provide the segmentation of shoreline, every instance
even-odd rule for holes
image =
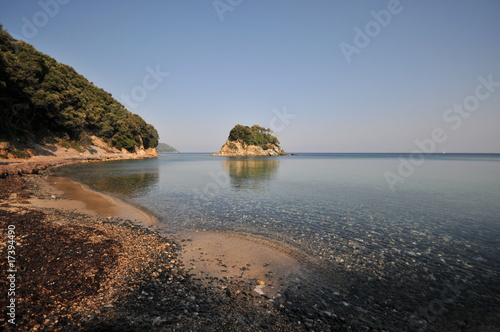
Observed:
[[[228,331],[253,330],[307,330],[315,326],[320,330],[328,330],[333,326],[339,327],[346,325],[335,316],[326,316],[320,312],[313,315],[301,289],[307,277],[299,261],[276,248],[232,234],[201,232],[189,232],[181,234],[170,234],[154,230],[154,217],[139,209],[118,199],[92,190],[78,183],[66,179],[56,178],[43,179],[41,175],[15,176],[0,179],[0,185],[11,187],[7,182],[17,182],[16,186],[0,198],[0,213],[8,215],[11,220],[21,223],[25,215],[33,224],[33,218],[43,220],[42,227],[52,227],[63,233],[76,231],[77,235],[66,238],[65,254],[77,257],[68,258],[71,273],[87,275],[93,260],[72,252],[71,244],[88,237],[87,228],[101,235],[91,237],[93,251],[99,251],[112,261],[98,269],[92,280],[99,280],[99,285],[89,281],[79,281],[77,290],[93,285],[89,295],[70,300],[60,299],[40,318],[36,313],[45,310],[37,303],[25,297],[19,299],[31,304],[20,313],[21,327],[15,330],[49,329],[57,331],[69,326],[93,329],[98,328],[131,330],[180,328],[202,331],[211,326],[210,330],[219,330],[220,326],[226,326]],[[38,293],[32,287],[44,287],[44,281],[37,281],[23,290],[32,294]],[[30,258],[39,265],[54,266],[52,261],[44,262],[44,257]],[[60,253],[59,242],[52,239],[46,246]],[[51,238],[52,231],[40,231],[41,241]],[[74,286],[66,279],[66,286],[58,292],[69,293]],[[98,204],[104,211],[92,211],[87,204]],[[171,295],[160,299],[160,305],[155,299],[163,292]],[[130,302],[131,295],[140,304],[140,308]],[[73,266],[89,266],[80,272]],[[167,312],[178,312],[178,316],[163,315]],[[34,270],[28,278],[38,279]],[[106,245],[100,246],[102,238],[107,238]],[[51,277],[58,279],[59,271]],[[51,296],[59,298],[55,291]],[[69,192],[71,197],[63,198]],[[121,212],[116,216],[117,207]],[[169,297],[176,301],[170,302]]]
[[[288,287],[287,278],[309,279],[306,270],[298,255],[293,255],[291,248],[280,247],[268,241],[254,236],[231,233],[196,230],[189,230],[171,233],[168,229],[162,231],[160,221],[154,216],[141,209],[118,198],[92,189],[81,183],[58,176],[49,176],[45,179],[36,179],[44,198],[37,197],[29,199],[30,206],[37,208],[44,208],[70,210],[88,215],[94,215],[106,218],[118,218],[131,221],[140,226],[148,228],[157,232],[164,237],[172,237],[183,245],[178,254],[188,273],[208,287],[223,287],[226,280],[234,282],[242,281],[254,286],[253,290],[258,294],[273,298],[280,296],[280,292]]]
[[[206,285],[212,287],[219,287],[223,285],[222,280],[228,280],[234,283],[242,281],[253,287],[255,294],[264,295],[271,300],[281,297],[283,291],[287,289],[289,285],[288,279],[308,279],[308,274],[302,263],[287,253],[251,239],[246,239],[240,235],[221,232],[200,231],[194,230],[177,234],[181,239],[183,249],[179,254],[188,272]]]
[[[130,220],[146,227],[157,225],[158,221],[156,217],[137,207],[124,201],[114,197],[92,189],[81,183],[61,177],[53,176],[49,176],[41,182],[40,180],[41,190],[48,192],[44,199],[36,198],[30,199],[30,203],[33,207],[42,208],[49,208],[75,210],[82,213],[94,215],[98,215],[102,217],[115,217]]]
[[[98,147],[94,147],[97,152],[93,153],[88,151],[80,152],[70,148],[65,148],[54,145],[45,145],[47,146],[36,145],[36,149],[39,154],[26,159],[16,158],[0,159],[0,179],[6,178],[10,176],[20,176],[30,174],[39,174],[48,169],[61,166],[75,163],[100,162],[118,160],[135,159],[154,158],[161,157],[157,152],[156,154],[145,152],[141,154],[108,152]]]
[[[400,255],[400,246],[383,261],[372,260],[376,265],[371,264],[369,247],[349,240],[336,237],[335,242],[340,251],[335,254],[338,264],[322,265],[320,258],[308,260],[307,246],[303,257],[299,248],[295,251],[278,241],[268,240],[264,237],[227,232],[183,232],[159,226],[145,227],[121,218],[89,214],[49,207],[33,207],[27,204],[32,197],[63,202],[68,201],[40,188],[43,175],[13,176],[0,180],[0,235],[6,239],[11,226],[16,226],[16,253],[21,267],[18,301],[26,306],[19,306],[20,331],[52,330],[168,331],[173,330],[212,331],[389,331],[418,330],[435,331],[452,330],[489,331],[497,327],[498,318],[488,309],[497,305],[496,286],[490,282],[495,270],[485,268],[488,257],[473,258],[455,270],[468,278],[454,278],[455,267],[441,258],[436,264],[432,255],[422,254],[424,261],[417,260],[418,251]],[[271,249],[272,259],[278,251],[300,261],[302,269],[296,270],[294,261],[283,268],[274,262],[262,264],[240,259],[242,251],[260,255],[255,247]],[[425,316],[430,304],[441,295],[451,279],[451,290],[460,290],[446,306],[444,316]],[[474,270],[476,266],[487,272],[484,279]],[[76,190],[88,194],[84,186],[72,183]],[[6,271],[7,260],[0,260],[0,268]],[[7,250],[7,241],[0,242],[0,250]],[[282,274],[269,274],[268,266]],[[0,307],[6,307],[5,298],[0,297]],[[0,326],[6,324],[5,316],[0,316]],[[110,202],[98,194],[97,200]],[[0,282],[8,288],[7,278]]]

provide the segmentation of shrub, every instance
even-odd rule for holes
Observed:
[[[27,158],[29,157],[29,153],[26,151],[16,149],[12,149],[11,151],[10,149],[10,153],[16,157],[17,158]]]
[[[115,147],[121,150],[123,148],[127,150],[132,150],[136,145],[137,147],[137,142],[134,141],[134,140],[127,138],[123,139],[121,139],[115,142]]]
[[[271,130],[257,125],[253,125],[252,127],[245,126],[238,124],[231,130],[228,139],[231,141],[236,141],[240,140],[249,145],[255,145],[260,146],[264,148],[266,144],[270,144],[279,145],[279,141],[275,136],[271,135]]]

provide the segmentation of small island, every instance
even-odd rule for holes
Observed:
[[[288,155],[279,145],[280,143],[277,137],[273,136],[271,129],[265,128],[258,125],[254,125],[250,127],[238,124],[232,129],[226,142],[217,153],[212,156],[239,157],[270,156],[277,156]]]

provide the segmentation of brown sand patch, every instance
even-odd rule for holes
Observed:
[[[268,330],[281,331],[330,330],[339,323],[335,316],[312,312],[311,303],[305,300],[301,293],[285,289],[282,295],[271,298],[266,287],[271,287],[271,281],[263,278],[253,279],[250,283],[226,275],[220,278],[209,284],[191,276],[178,256],[180,247],[158,234],[118,218],[103,218],[64,209],[35,209],[24,201],[31,196],[37,196],[42,200],[55,194],[45,190],[39,185],[41,177],[31,177],[0,179],[0,207],[0,234],[6,239],[7,224],[16,226],[16,254],[19,273],[19,292],[16,296],[19,304],[16,310],[16,325],[6,326],[6,316],[0,319],[0,329],[23,331],[163,331],[167,330],[192,331],[251,331]],[[201,238],[193,237],[197,244],[204,243],[218,247],[215,253],[229,262],[242,262],[238,257],[246,257],[243,267],[258,265],[247,253],[261,253],[260,244],[220,233]],[[302,281],[292,281],[294,290],[303,285]],[[268,261],[273,257],[272,249],[270,255],[256,255]],[[254,290],[257,286],[265,293],[264,297]],[[0,248],[4,253],[7,242],[1,242]],[[6,306],[5,297],[0,297],[0,305]],[[3,271],[7,270],[4,259],[0,264]],[[270,261],[272,265],[279,269],[277,262]],[[226,244],[229,252],[222,249]],[[258,272],[251,277],[261,276]]]
[[[190,273],[211,284],[216,280],[224,280],[243,281],[255,284],[254,293],[274,297],[286,288],[289,279],[303,278],[305,273],[300,262],[286,253],[257,242],[235,235],[225,233],[199,232],[180,233],[181,238],[189,239],[183,242],[183,249],[181,257]]]
[[[220,280],[242,281],[255,285],[254,293],[274,297],[286,288],[290,279],[305,278],[305,273],[299,260],[289,255],[285,251],[274,248],[257,239],[225,233],[194,231],[178,234],[179,238],[189,240],[183,241],[184,249],[180,256],[184,262],[189,273],[209,284],[221,286]],[[46,194],[44,199],[38,198],[30,199],[31,206],[42,208],[51,208],[71,210],[103,217],[118,217],[124,219],[133,220],[144,226],[158,225],[156,218],[124,202],[107,195],[94,191],[79,183],[60,177],[51,177],[38,182]]]
[[[142,225],[147,226],[158,223],[155,217],[131,205],[107,195],[94,191],[83,185],[61,177],[49,177],[45,181],[41,181],[40,184],[46,192],[51,194],[46,199],[34,198],[29,201],[34,207],[45,208],[67,209],[103,217],[116,217],[134,221]],[[56,199],[61,197],[65,199]]]

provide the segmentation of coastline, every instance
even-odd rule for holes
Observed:
[[[176,241],[182,243],[182,249],[178,254],[188,272],[195,278],[201,281],[204,285],[212,287],[224,287],[220,280],[242,281],[254,286],[254,291],[258,294],[274,298],[287,287],[286,278],[307,278],[306,272],[299,259],[291,254],[291,249],[286,250],[261,239],[257,238],[224,232],[214,232],[197,230],[178,233],[173,234],[161,231],[161,225],[156,217],[132,205],[114,197],[91,189],[80,183],[60,177],[50,176],[45,178],[30,181],[32,186],[39,186],[36,190],[38,197],[28,199],[30,206],[34,208],[71,210],[76,212],[103,218],[118,218],[131,221],[137,225],[155,230],[163,237],[173,236]]]
[[[172,234],[161,230],[161,224],[157,218],[141,209],[112,196],[91,189],[83,184],[61,177],[49,176],[45,178],[38,178],[29,180],[32,187],[36,187],[37,197],[28,198],[29,205],[34,208],[71,210],[83,214],[105,218],[117,218],[131,221],[137,225],[155,230],[164,237],[172,236],[177,242],[182,242],[182,249],[178,253],[189,273],[207,285],[214,285],[221,286],[220,280],[244,281],[250,285],[254,284],[258,294],[273,298],[286,288],[285,279],[290,278],[307,278],[305,270],[300,260],[292,255],[291,248],[285,249],[272,244],[267,241],[253,237],[230,233],[195,230]]]
[[[271,300],[279,298],[289,285],[288,279],[308,279],[307,272],[301,262],[287,253],[250,239],[243,238],[242,236],[228,233],[203,231],[191,231],[178,234],[181,238],[182,246],[180,257],[183,261],[188,272],[194,277],[209,287],[223,287],[227,279],[232,283],[244,282],[251,287],[255,295],[262,295]]]
[[[34,207],[39,208],[49,208],[73,210],[82,213],[92,215],[97,215],[103,217],[115,217],[132,221],[146,227],[153,226],[158,223],[156,217],[128,203],[116,198],[91,189],[80,183],[60,177],[50,176],[42,181],[39,181],[40,191],[46,192],[43,197],[36,197],[29,200],[30,204]]]
[[[27,233],[35,220],[61,233],[78,231],[65,239],[65,249],[72,274],[88,276],[74,285],[66,279],[66,289],[57,290],[65,294],[86,289],[85,296],[75,296],[70,302],[58,297],[58,292],[49,293],[49,298],[57,298],[53,306],[49,305],[46,313],[39,303],[23,296],[19,299],[34,306],[21,309],[17,331],[43,329],[60,330],[67,327],[91,329],[102,328],[134,331],[147,329],[158,330],[176,328],[198,330],[219,330],[221,325],[226,330],[306,330],[316,326],[320,330],[326,330],[344,325],[334,316],[305,316],[307,303],[300,303],[302,298],[297,290],[303,282],[304,272],[298,260],[283,252],[260,243],[229,234],[198,232],[179,234],[167,239],[167,235],[144,227],[155,225],[156,220],[147,213],[114,198],[91,190],[80,184],[61,178],[43,179],[41,175],[15,176],[0,180],[3,187],[13,187],[0,198],[0,212],[6,216],[3,220],[23,224],[23,218],[30,220],[23,226]],[[93,234],[98,233],[98,237],[90,236],[91,250],[97,257],[107,257],[99,263],[88,257],[82,257],[72,252],[70,245],[89,238],[88,230]],[[43,280],[38,280],[36,274],[26,273],[36,281],[26,283],[22,292],[33,294],[38,291],[32,287],[45,287]],[[44,257],[30,257],[30,264],[59,266],[55,261],[44,261]],[[38,233],[39,241],[50,239],[52,231],[43,230]],[[48,250],[62,250],[53,238],[45,245]],[[65,274],[59,270],[50,277],[57,279]],[[2,233],[6,231],[8,225],[2,225]],[[288,293],[293,289],[295,299]],[[81,265],[82,271],[73,268]],[[24,240],[17,245],[25,246]]]
[[[322,256],[308,257],[308,247],[288,247],[279,240],[239,233],[195,231],[174,234],[166,225],[175,225],[175,219],[150,225],[147,218],[142,220],[148,227],[140,226],[140,220],[129,222],[130,216],[114,217],[115,210],[107,214],[85,213],[86,203],[78,200],[92,194],[85,186],[71,181],[53,178],[56,187],[63,182],[61,191],[44,183],[49,172],[42,171],[37,175],[12,175],[0,180],[0,235],[5,239],[15,226],[16,237],[14,243],[19,273],[13,277],[16,303],[17,327],[8,326],[5,316],[0,316],[0,325],[8,331],[65,330],[156,331],[172,330],[213,331],[309,331],[374,331],[419,330],[434,331],[453,330],[488,331],[498,327],[498,317],[489,310],[498,302],[495,296],[497,287],[491,281],[495,271],[486,265],[495,260],[479,251],[457,267],[448,263],[445,250],[435,257],[420,250],[401,254],[405,247],[396,246],[392,237],[386,239],[395,248],[392,254],[385,252],[382,260],[372,254],[380,245],[370,245],[371,232],[365,237],[355,238],[334,236],[330,239],[340,251],[330,253],[338,264],[322,264]],[[431,310],[430,305],[444,290],[461,290],[446,307],[444,316],[428,316],[421,310]],[[271,259],[278,254],[287,255],[283,265],[267,260],[254,261],[245,253],[251,253],[263,259],[261,253],[270,248]],[[117,203],[105,195],[96,195],[94,204],[108,206]],[[61,197],[68,186],[78,192],[75,202]],[[433,241],[434,250],[443,250],[450,239],[446,237],[443,243]],[[2,278],[1,282],[7,291],[12,288],[12,279]],[[1,270],[9,271],[10,258],[0,261]],[[58,203],[67,208],[74,204],[82,210],[65,210],[51,203]],[[9,240],[0,241],[0,249],[7,253]],[[50,205],[35,207],[29,204],[34,199]],[[0,298],[0,307],[6,308],[9,296]],[[455,272],[468,278],[454,279]],[[443,288],[448,280],[452,280],[451,288]],[[466,246],[460,255],[468,258]],[[422,287],[429,288],[420,294]]]
[[[76,163],[94,162],[131,159],[156,158],[160,155],[155,151],[139,151],[142,153],[111,152],[109,152],[97,146],[93,146],[93,152],[88,151],[80,152],[70,148],[65,148],[58,146],[48,145],[44,146],[40,145],[34,145],[38,154],[27,159],[17,158],[0,159],[0,179],[15,175],[38,174],[50,168]]]

